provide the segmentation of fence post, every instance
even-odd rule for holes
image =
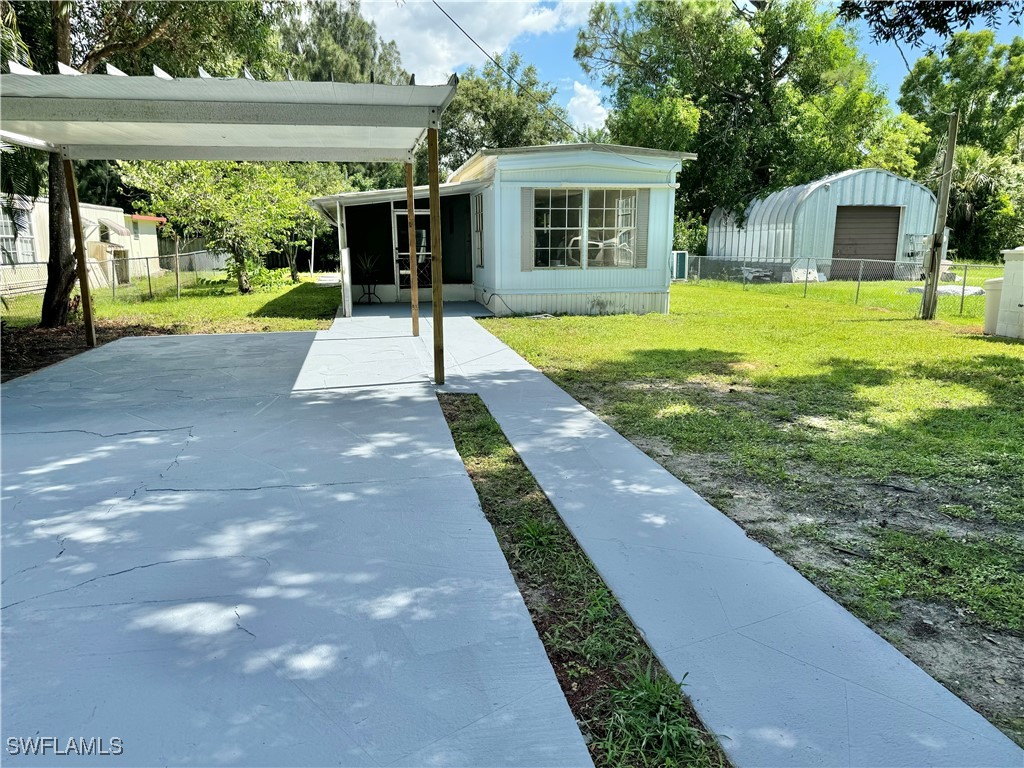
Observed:
[[[863,274],[863,270],[864,262],[862,258],[859,263],[859,269],[855,300],[855,305],[859,303],[859,294],[861,287],[861,283]]]
[[[961,317],[964,311],[964,305],[967,282],[968,266],[970,265],[964,264],[964,273],[962,281],[962,286],[960,306],[959,313]]]
[[[153,299],[153,293],[151,276],[150,261],[148,257],[146,257],[145,260],[147,276],[148,288],[150,298]]]
[[[742,264],[741,271],[741,277],[743,289],[745,292],[747,289],[747,270],[746,261],[744,260]]]
[[[701,271],[702,257],[698,254],[697,261],[697,277],[696,282],[699,284],[701,280]]]
[[[809,259],[805,259],[805,276],[803,297],[806,298],[807,297],[809,278]]]
[[[116,289],[117,281],[115,259],[113,252],[108,250],[108,262],[110,265],[111,282],[112,292],[112,299],[116,300]]]
[[[176,294],[176,298],[180,300],[180,290],[181,286],[180,279],[179,243],[177,236],[175,239],[175,249],[174,264],[175,272]]]

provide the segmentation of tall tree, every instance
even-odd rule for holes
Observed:
[[[372,78],[375,83],[407,84],[410,75],[402,69],[398,49],[394,41],[385,41],[379,36],[374,22],[361,16],[359,0],[316,0],[312,2],[288,6],[280,26],[282,47],[293,75],[298,79],[314,81],[367,82]]]
[[[471,67],[461,76],[456,96],[445,112],[440,138],[440,150],[443,164],[450,169],[458,168],[479,149],[538,145],[571,141],[574,135],[568,124],[568,113],[553,100],[558,90],[549,83],[541,81],[534,65],[523,66],[521,55],[513,52],[505,56],[495,56],[499,66],[489,61],[481,70]]]
[[[907,112],[930,127],[934,135],[944,136],[949,113],[954,107],[960,109],[959,144],[980,146],[991,154],[1010,153],[1024,160],[1022,126],[1024,122],[1024,38],[1017,36],[1009,44],[997,43],[993,31],[985,30],[978,32],[959,32],[938,52],[932,52],[918,59],[901,86],[898,104]],[[934,156],[934,146],[921,159],[928,164]]]
[[[58,60],[88,74],[107,61],[130,74],[148,75],[154,62],[173,75],[194,75],[198,65],[216,74],[237,74],[243,64],[256,72],[271,73],[280,58],[274,31],[275,4],[249,0],[225,2],[179,2],[112,0],[83,0],[79,2],[11,2],[19,29],[37,70],[56,74]],[[48,280],[41,316],[41,326],[52,327],[67,323],[70,294],[75,281],[74,261],[70,246],[70,220],[62,163],[58,157],[50,156],[48,177],[50,236]]]
[[[143,211],[162,214],[179,234],[188,238],[203,237],[210,248],[226,250],[232,257],[228,272],[236,278],[239,292],[244,293],[251,291],[253,278],[263,269],[262,262],[266,254],[282,249],[287,242],[308,199],[293,179],[271,164],[249,162],[135,161],[119,163],[122,177],[128,183],[149,193],[149,201],[141,206]]]
[[[991,29],[998,25],[1001,13],[1007,13],[1011,19],[1019,21],[1024,11],[1024,0],[843,0],[839,6],[839,13],[846,20],[864,19],[869,28],[873,39],[880,42],[904,42],[917,47],[929,31],[946,39],[980,19]]]
[[[893,133],[901,128],[872,79],[868,62],[857,52],[851,32],[838,25],[834,12],[818,9],[811,0],[694,3],[639,1],[633,9],[603,2],[593,7],[587,26],[580,31],[575,58],[611,90],[613,110],[608,122],[613,140],[698,152],[701,160],[683,169],[680,196],[683,207],[706,217],[717,204],[742,211],[749,197],[850,167],[905,162]]]

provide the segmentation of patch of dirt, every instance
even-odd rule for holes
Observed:
[[[646,436],[627,435],[635,444],[745,529],[749,536],[765,544],[794,567],[830,570],[849,566],[869,556],[871,538],[864,527],[889,527],[914,533],[943,531],[954,537],[1007,534],[1007,528],[987,520],[959,520],[944,513],[941,506],[952,501],[970,502],[964,491],[893,477],[885,482],[829,476],[824,483],[820,471],[810,465],[786,467],[796,481],[783,488],[764,484],[735,469],[725,455],[674,452],[666,441]],[[896,620],[868,624],[908,657],[1024,747],[1024,636],[981,627],[949,605],[903,600],[892,605],[898,614]]]
[[[44,368],[81,353],[87,350],[84,328],[79,323],[59,328],[45,329],[36,327],[18,328],[3,327],[0,337],[0,381],[6,381]],[[96,323],[97,346],[123,337],[164,335],[176,333],[176,329],[135,324],[111,325]]]

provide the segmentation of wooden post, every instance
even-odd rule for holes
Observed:
[[[418,257],[416,246],[416,234],[414,188],[414,163],[409,161],[406,165],[407,209],[407,218],[410,270],[412,333],[414,337],[419,337]]]
[[[434,378],[437,385],[443,384],[445,379],[443,329],[443,288],[440,209],[438,130],[435,126],[427,129],[429,166],[428,171],[430,212],[432,301],[433,319]]]
[[[176,298],[180,300],[180,290],[181,286],[180,277],[179,243],[177,235],[175,238],[175,252],[174,263],[175,271],[176,293]]]
[[[927,265],[926,277],[921,306],[921,320],[932,320],[935,316],[937,301],[937,290],[941,267],[942,248],[948,211],[952,174],[958,127],[959,111],[955,108],[950,116],[947,138],[947,146],[942,169],[933,237]]]
[[[79,200],[73,163],[68,159],[64,159],[63,163],[66,186],[68,195],[76,250],[76,259],[87,347],[96,347],[96,337],[94,324],[85,247],[85,241],[79,205]]]

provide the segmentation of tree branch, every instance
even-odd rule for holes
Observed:
[[[115,54],[125,51],[140,51],[165,36],[177,15],[177,8],[159,22],[146,34],[134,40],[113,42],[92,51],[85,57],[78,69],[87,74],[93,73],[103,60]]]

